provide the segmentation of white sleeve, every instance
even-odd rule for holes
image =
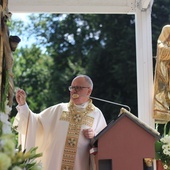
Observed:
[[[29,108],[27,104],[20,106],[18,106],[16,107],[18,111],[17,115],[16,115],[13,123],[13,127],[19,132],[23,134],[25,133],[25,130],[26,128],[29,115]]]

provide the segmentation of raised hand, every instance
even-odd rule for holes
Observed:
[[[19,106],[20,105],[21,106],[25,104],[26,102],[26,94],[24,90],[20,89],[18,89],[16,93],[16,100]]]

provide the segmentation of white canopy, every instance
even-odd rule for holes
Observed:
[[[25,13],[29,12],[35,12],[39,13],[43,12],[58,13],[105,13],[124,14],[135,13],[136,9],[137,6],[138,8],[146,10],[151,2],[151,0],[142,0],[144,1],[137,0],[139,1],[131,0],[28,0],[9,0],[9,7],[10,11],[17,12],[21,12]]]

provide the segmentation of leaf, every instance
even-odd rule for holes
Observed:
[[[156,141],[155,144],[155,152],[161,152],[162,150],[162,143],[160,141]]]
[[[155,158],[156,160],[160,160],[162,157],[160,152],[156,152],[155,154]]]

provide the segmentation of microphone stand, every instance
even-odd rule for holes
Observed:
[[[93,99],[101,101],[112,104],[125,107],[128,108],[128,109],[130,113],[131,109],[129,106],[123,104],[110,101],[98,98],[90,96],[91,99]]]

